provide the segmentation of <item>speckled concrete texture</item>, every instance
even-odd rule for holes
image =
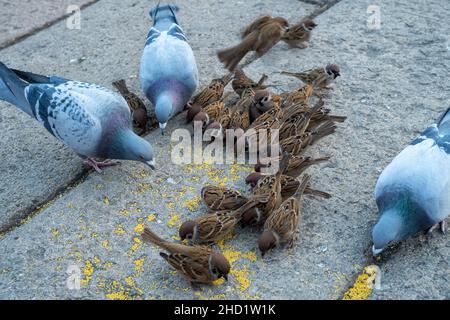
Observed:
[[[251,169],[245,166],[174,165],[170,160],[170,136],[161,136],[158,130],[150,132],[146,137],[158,151],[157,172],[150,172],[140,163],[127,163],[105,170],[102,175],[93,173],[18,226],[1,237],[2,257],[0,261],[0,298],[199,299],[207,298],[226,299],[340,299],[366,266],[374,264],[381,268],[381,290],[365,290],[360,296],[373,299],[448,299],[450,291],[449,236],[436,233],[430,236],[419,235],[397,246],[375,261],[370,255],[371,230],[378,217],[372,193],[376,180],[381,171],[404,146],[447,108],[450,97],[449,68],[449,27],[445,19],[450,13],[450,5],[447,0],[418,1],[378,1],[382,28],[373,30],[367,26],[369,1],[343,0],[315,18],[317,24],[309,48],[302,50],[288,50],[284,44],[279,44],[266,55],[248,66],[245,71],[255,79],[265,72],[280,91],[297,88],[298,80],[278,74],[280,70],[298,71],[334,62],[340,65],[342,74],[324,101],[333,113],[348,116],[335,135],[326,138],[310,150],[310,155],[329,155],[333,158],[326,164],[309,169],[314,187],[334,194],[330,200],[306,198],[304,202],[299,242],[293,250],[275,252],[262,259],[256,249],[257,231],[237,229],[234,235],[217,246],[232,262],[231,282],[194,290],[160,258],[157,249],[142,243],[138,236],[146,224],[163,237],[177,241],[177,227],[185,219],[207,211],[199,198],[199,192],[204,183],[223,184],[248,192],[242,180]],[[1,60],[20,68],[37,72],[53,73],[110,86],[112,80],[123,77],[129,79],[131,89],[139,92],[136,76],[143,40],[150,22],[147,18],[148,1],[137,1],[134,6],[103,0],[82,11],[85,28],[75,34],[64,30],[63,24],[58,24],[0,52]],[[258,15],[269,12],[297,19],[314,10],[316,6],[297,1],[284,0],[263,2],[221,2],[197,1],[189,6],[181,5],[180,19],[197,56],[202,85],[225,73],[215,56],[216,49],[238,42],[238,30]],[[14,141],[29,148],[45,135],[44,131],[12,107],[2,104],[1,112],[15,118],[0,122],[0,129],[8,123],[11,132],[0,144],[5,149]],[[21,170],[37,171],[44,177],[55,175],[53,167],[76,168],[80,160],[69,163],[71,151],[61,146],[69,156],[59,159],[33,156],[20,165]],[[34,194],[45,184],[38,177],[23,184],[13,171],[2,183],[9,194],[2,193],[1,203],[22,189]],[[25,122],[29,137],[13,141],[22,126],[13,131],[16,121]],[[78,273],[81,280],[81,289],[72,291],[66,283]],[[182,116],[178,116],[169,124],[168,133],[178,127],[187,127]],[[15,206],[25,207],[30,199],[17,197]],[[54,48],[64,40],[69,45],[54,53]],[[45,148],[54,148],[57,143],[48,137]],[[86,57],[81,63],[71,64],[70,59]],[[13,152],[6,164],[17,158]],[[69,181],[70,177],[59,176],[60,181]],[[202,19],[191,19],[201,12]],[[35,162],[33,170],[26,167]]]

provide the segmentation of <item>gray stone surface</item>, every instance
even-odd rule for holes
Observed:
[[[449,297],[449,235],[415,236],[374,262],[369,255],[371,229],[378,217],[372,193],[378,174],[411,139],[446,108],[450,97],[448,36],[449,28],[446,22],[450,9],[447,0],[419,1],[381,1],[381,30],[369,30],[366,24],[369,1],[344,0],[316,18],[318,25],[309,48],[304,50],[288,50],[282,43],[246,69],[255,78],[264,72],[269,74],[270,82],[282,85],[279,90],[298,87],[298,80],[276,74],[281,70],[297,71],[334,62],[341,64],[342,74],[325,103],[336,113],[349,117],[334,136],[326,138],[311,151],[311,155],[333,155],[329,164],[310,169],[314,186],[334,194],[331,200],[305,199],[300,241],[293,251],[277,251],[264,260],[256,253],[256,232],[241,230],[219,247],[233,262],[232,280],[228,284],[209,287],[194,291],[160,259],[155,248],[140,244],[137,237],[144,224],[168,239],[176,234],[179,221],[206,211],[197,198],[204,183],[216,183],[226,176],[227,185],[245,189],[242,180],[249,168],[241,167],[176,166],[169,161],[169,136],[162,137],[156,130],[146,137],[159,151],[157,172],[149,173],[141,164],[127,163],[106,170],[102,175],[92,174],[81,184],[60,197],[26,223],[1,237],[2,257],[0,261],[0,298],[173,298],[206,298],[331,299],[341,297],[365,265],[376,263],[382,270],[381,290],[375,292],[371,298],[441,299]],[[33,54],[29,65],[36,71],[50,71],[108,85],[112,79],[135,74],[141,49],[141,42],[149,23],[144,13],[150,4],[140,0],[133,8],[124,4],[113,9],[104,0],[83,11],[87,29],[73,36],[70,57],[87,56],[87,60],[76,66],[44,58],[52,50],[50,45]],[[180,18],[192,42],[199,64],[202,83],[224,73],[214,55],[215,50],[236,40],[238,28],[259,14],[270,11],[289,16],[295,6],[309,10],[313,8],[300,2],[288,0],[255,4],[199,1],[182,9]],[[49,38],[50,43],[58,43],[61,25],[57,25],[15,46],[16,54],[40,43],[39,37]],[[81,269],[82,286],[80,290],[69,290],[66,285],[67,269],[72,264]],[[239,23],[229,21],[234,12],[243,15]],[[169,131],[183,123],[179,116],[170,125]],[[196,12],[202,12],[202,21],[189,20]],[[132,16],[135,23],[119,29]],[[130,86],[137,90],[137,81],[132,77]],[[11,63],[24,63],[18,55]],[[104,39],[104,49],[99,48],[100,39]]]
[[[143,44],[151,22],[148,16],[149,8],[157,2],[140,1],[132,2],[103,1],[82,11],[82,30],[68,30],[64,20],[46,30],[0,52],[0,61],[15,68],[45,74],[55,74],[74,79],[96,83],[109,87],[112,81],[121,78],[126,78],[131,89],[140,94],[140,90],[137,75]],[[82,171],[83,165],[80,158],[61,143],[57,141],[34,121],[13,106],[0,101],[0,131],[4,133],[0,143],[1,156],[4,160],[0,166],[3,181],[0,185],[0,203],[6,203],[0,210],[0,231],[5,230],[19,221],[35,206],[43,202],[57,190],[73,181]],[[200,78],[203,83],[223,73],[220,65],[216,63],[215,52],[222,43],[229,43],[238,37],[238,28],[230,21],[228,16],[215,14],[223,9],[234,13],[243,25],[262,13],[266,12],[285,13],[285,4],[276,1],[264,3],[249,3],[242,1],[233,4],[217,2],[210,3],[199,1],[197,6],[184,6],[180,16],[184,27],[191,40],[199,64]],[[300,2],[294,4],[295,11],[288,14],[288,18],[297,19],[311,12],[314,7]],[[189,17],[197,16],[199,7],[205,20],[192,22]],[[73,62],[81,57],[81,62]]]
[[[82,7],[97,0],[60,0],[56,1],[52,0],[24,0],[18,1],[0,0],[0,6],[2,10],[0,13],[0,48],[12,43],[24,36],[46,27],[48,25],[67,15],[69,10],[69,6],[75,6]]]

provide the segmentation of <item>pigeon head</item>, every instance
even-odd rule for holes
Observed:
[[[400,214],[395,209],[384,212],[378,222],[373,229],[372,233],[373,243],[372,251],[374,256],[380,253],[390,244],[397,241],[401,240],[402,218]]]
[[[158,99],[156,103],[155,110],[156,117],[163,134],[165,130],[168,120],[171,118],[173,110],[173,102],[170,96],[168,95],[161,95]]]
[[[131,129],[121,129],[116,131],[111,140],[109,144],[109,149],[106,156],[107,158],[112,159],[138,161],[143,163],[150,167],[153,171],[155,169],[154,164],[154,160],[153,149],[150,143],[144,139],[135,134]]]

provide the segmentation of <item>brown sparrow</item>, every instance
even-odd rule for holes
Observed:
[[[285,30],[288,26],[288,23],[286,19],[280,17],[276,17],[259,23],[256,29],[253,30],[247,34],[245,36],[239,44],[235,46],[218,52],[219,60],[224,63],[225,67],[231,71],[235,69],[238,64],[247,53],[251,51],[255,51],[258,58],[262,56],[278,42],[279,42],[284,34]]]
[[[259,91],[255,91],[254,102],[249,111],[250,115],[250,122],[252,123],[260,116],[264,113],[273,108],[274,106],[272,99],[272,94],[267,90],[257,90]]]
[[[229,126],[229,128],[246,130],[250,125],[250,118],[249,111],[250,107],[254,104],[254,100],[255,92],[250,88],[248,88],[243,91],[241,98],[237,102],[231,109],[232,114]]]
[[[209,105],[221,99],[223,95],[225,87],[231,80],[234,74],[230,73],[219,79],[213,79],[209,85],[193,97],[191,104],[188,106],[188,110],[186,118],[188,122],[192,121],[196,114]]]
[[[282,140],[287,139],[291,137],[303,134],[308,128],[311,119],[315,114],[321,107],[320,105],[316,105],[311,108],[307,108],[303,109],[304,111],[294,113],[290,112],[288,116],[287,112],[283,118],[284,120],[281,125],[279,133],[279,139]]]
[[[264,230],[259,239],[258,246],[263,256],[270,250],[278,246],[283,243],[287,243],[292,246],[298,235],[298,229],[301,211],[300,210],[301,202],[303,194],[309,182],[309,176],[305,174],[302,178],[299,186],[295,194],[284,201],[277,210],[276,210],[266,219],[264,226]]]
[[[328,64],[325,68],[321,68],[308,70],[300,73],[286,72],[284,71],[280,73],[283,74],[296,77],[305,83],[313,85],[314,87],[318,87],[322,89],[326,89],[328,85],[332,83],[340,74],[340,69],[338,65],[334,64]]]
[[[281,180],[281,196],[283,201],[288,198],[292,196],[298,188],[300,182],[295,178],[291,176],[286,175],[282,175]],[[309,195],[327,199],[331,198],[331,195],[329,193],[311,188],[308,186],[304,192],[305,195]],[[249,174],[246,179],[246,183],[251,185],[253,188],[261,178],[268,175],[260,172],[254,172]]]
[[[242,225],[259,225],[265,222],[268,216],[277,208],[278,208],[282,201],[281,190],[281,183],[282,173],[288,164],[290,155],[284,152],[278,171],[275,175],[266,176],[259,180],[252,191],[253,195],[263,195],[267,196],[267,202],[262,203],[255,207],[243,213],[242,218]]]
[[[217,211],[226,210],[235,210],[241,207],[248,201],[246,197],[242,196],[240,192],[236,190],[230,189],[224,187],[214,186],[206,186],[202,188],[201,193],[202,198],[207,207],[211,210]]]
[[[208,126],[210,124],[211,120],[208,115],[208,114],[202,111],[198,112],[193,119],[193,122],[201,122],[202,124],[202,129],[205,130]]]
[[[311,31],[318,25],[308,18],[307,20],[288,28],[282,37],[282,40],[288,44],[292,48],[299,48],[303,49],[306,48],[311,36]]]
[[[225,101],[231,93],[227,92],[229,93],[224,94],[222,98],[210,104],[203,108],[203,112],[207,113],[211,120],[212,119],[217,119],[221,113],[225,106]]]
[[[129,91],[129,90],[124,79],[122,79],[112,83],[115,88],[116,88],[126,101],[129,107],[132,114],[133,124],[137,127],[142,129],[146,129],[148,121],[149,120],[146,107],[142,100],[135,94]]]
[[[253,80],[246,75],[242,69],[238,68],[237,67],[234,71],[234,77],[232,83],[232,87],[235,92],[240,96],[241,96],[245,89],[250,88],[256,91],[257,90],[263,90],[267,88],[269,86],[264,85],[264,83],[268,78],[268,76],[264,74],[261,77],[258,82],[253,81]]]
[[[312,95],[314,92],[314,87],[311,85],[306,85],[292,92],[287,94],[283,100],[282,105],[284,107],[289,107],[296,104],[303,103],[308,104]]]
[[[244,212],[254,207],[260,203],[260,201],[264,202],[268,200],[266,196],[254,196],[238,209],[234,210],[222,211],[215,212],[203,215],[194,220],[188,220],[182,224],[179,230],[179,235],[181,240],[187,239],[194,244],[211,244],[221,240],[227,235],[232,232],[240,221],[243,213]]]
[[[209,284],[222,277],[228,281],[228,275],[231,267],[227,259],[220,253],[216,252],[209,247],[205,246],[190,246],[172,243],[162,239],[146,227],[142,235],[143,242],[152,243],[168,252],[160,252],[160,255],[177,271],[192,283],[204,283]]]

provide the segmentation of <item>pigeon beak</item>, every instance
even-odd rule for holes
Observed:
[[[374,245],[372,247],[372,252],[373,256],[377,256],[379,254],[383,251],[383,248],[379,249],[376,249]]]
[[[161,130],[162,135],[166,134],[165,133],[165,129],[167,125],[167,121],[166,123],[159,123],[159,126]]]
[[[155,165],[153,164],[155,164],[154,160],[149,161],[144,163],[146,164],[153,170],[155,170]]]

